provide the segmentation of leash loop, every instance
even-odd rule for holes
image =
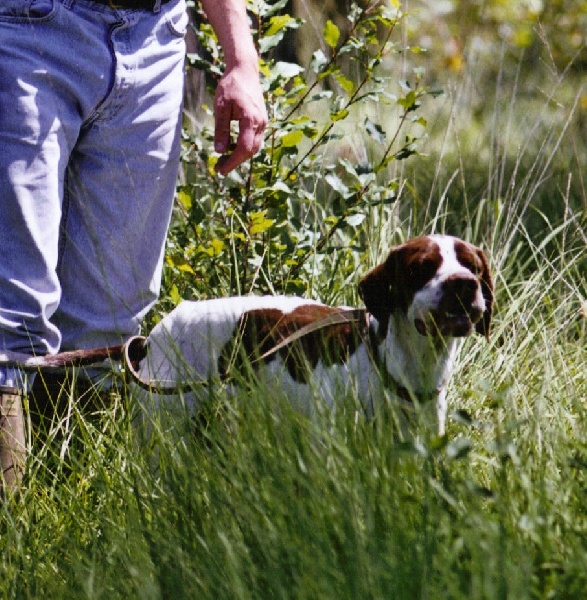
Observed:
[[[177,393],[181,387],[174,384],[165,384],[159,381],[156,382],[150,379],[146,379],[140,374],[139,369],[140,361],[147,357],[147,353],[145,343],[147,337],[137,335],[128,339],[124,345],[123,350],[123,359],[125,371],[129,374],[132,380],[142,388],[148,391],[157,393],[170,394]]]

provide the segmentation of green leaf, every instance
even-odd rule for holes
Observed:
[[[304,71],[303,67],[295,63],[292,63],[280,61],[275,64],[271,70],[272,76],[281,76],[282,78],[289,79],[294,77]]]
[[[325,176],[325,181],[337,192],[343,196],[349,195],[349,189],[344,183],[335,173],[330,173]]]
[[[254,8],[254,12],[258,12],[259,16],[266,17],[277,14],[285,8],[288,4],[288,0],[277,0],[279,1],[269,3],[265,2],[261,3]]]
[[[375,173],[371,171],[372,172],[361,173],[360,177],[359,178],[361,185],[365,188],[369,186],[374,182],[376,181],[376,175]]]
[[[274,223],[274,219],[268,219],[266,216],[267,211],[265,210],[255,212],[250,214],[250,234],[252,235],[256,234],[263,233],[269,229]]]
[[[328,20],[325,25],[323,33],[326,42],[332,49],[336,48],[340,36],[340,32],[338,27],[330,20]]]
[[[354,179],[359,180],[359,176],[354,165],[351,162],[344,158],[339,158],[339,164],[344,168],[346,172],[354,178]]]
[[[216,238],[211,240],[210,244],[207,246],[199,245],[195,251],[200,252],[207,256],[212,257],[218,256],[224,248],[224,242]],[[187,270],[180,267],[178,267],[182,270]],[[191,272],[193,273],[193,269]]]
[[[348,116],[349,112],[348,109],[343,109],[331,114],[331,120],[335,122],[343,119]]]
[[[173,284],[169,290],[169,296],[171,299],[174,305],[176,305],[180,303],[182,299],[180,293],[176,284]]]
[[[223,72],[218,66],[203,58],[199,54],[195,53],[188,53],[187,57],[189,65],[198,69],[209,73],[218,76],[222,76]]]
[[[184,188],[180,188],[177,192],[177,198],[179,202],[186,210],[190,210],[192,203],[192,196],[190,192]]]
[[[275,47],[282,40],[285,33],[288,29],[295,29],[299,27],[302,21],[286,14],[273,16],[269,19],[267,28],[259,38],[259,49],[260,55],[264,55],[269,50]]]
[[[184,257],[180,256],[176,256],[172,257],[168,255],[166,258],[167,259],[167,263],[178,269],[179,271],[196,275],[191,265],[186,261]]]
[[[294,147],[298,145],[301,141],[303,137],[303,131],[298,130],[287,133],[281,139],[281,143],[283,147]]]
[[[349,215],[343,219],[345,222],[352,227],[357,227],[364,221],[366,217],[365,215],[360,213],[356,213],[356,214]]]
[[[417,95],[415,91],[410,91],[405,97],[397,100],[397,104],[405,108],[408,112],[415,109],[417,105]]]
[[[266,55],[268,51],[274,48],[280,43],[285,33],[281,31],[271,36],[263,36],[259,41],[259,53],[261,56]]]
[[[269,26],[264,33],[265,36],[272,36],[284,29],[286,26],[293,27],[298,26],[296,20],[289,15],[279,15],[271,17],[269,21]]]
[[[332,97],[333,93],[331,90],[325,90],[312,95],[312,96],[308,98],[307,102],[309,103],[310,102],[319,101],[324,99],[328,99]]]
[[[323,51],[319,49],[313,53],[311,61],[310,66],[315,73],[320,73],[321,71],[328,62],[327,58]]]
[[[398,151],[393,157],[396,160],[401,161],[399,160],[404,160],[409,157],[415,154],[417,154],[417,149],[416,151],[412,146],[408,145]]]
[[[208,214],[200,202],[196,202],[195,204],[192,204],[190,212],[190,219],[193,224],[197,225],[203,222],[207,218]]]
[[[343,89],[350,94],[354,93],[355,84],[350,80],[341,74],[337,74],[335,77],[336,80]]]
[[[369,118],[365,118],[365,130],[368,135],[372,138],[379,143],[383,143],[386,139],[386,135],[381,126],[373,122]]]
[[[292,192],[291,188],[284,183],[283,181],[279,180],[272,185],[266,188],[268,191],[279,192],[283,192],[287,194],[291,194]]]
[[[212,254],[210,255],[214,256],[218,256],[224,249],[225,245],[224,241],[223,241],[219,239],[215,238],[210,241],[209,248],[209,252],[210,250]]]

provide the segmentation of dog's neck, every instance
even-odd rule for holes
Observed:
[[[458,340],[454,338],[436,338],[419,334],[414,326],[401,311],[391,314],[387,328],[381,327],[375,318],[371,316],[371,322],[372,330],[378,331],[377,350],[379,363],[385,366],[386,375],[413,394],[424,397],[430,397],[442,390],[448,381],[458,346]]]

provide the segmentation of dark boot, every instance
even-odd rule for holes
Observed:
[[[38,373],[35,378],[29,396],[29,407],[31,423],[34,438],[44,441],[46,435],[54,423],[58,421],[66,414],[72,385],[66,374]]]
[[[26,445],[21,391],[17,388],[6,386],[0,386],[0,467],[2,471],[2,477],[0,481],[0,494],[5,495],[7,491],[13,494],[19,489],[24,472],[26,457]]]
[[[69,436],[60,425],[71,410],[70,403],[75,402],[75,409],[88,419],[96,418],[99,413],[113,404],[112,396],[110,391],[103,392],[94,386],[89,379],[79,377],[67,372],[37,373],[28,398],[29,402],[29,410],[34,443],[40,447],[50,438],[61,443],[63,435]]]

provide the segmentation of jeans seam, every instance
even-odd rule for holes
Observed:
[[[62,213],[60,223],[60,233],[58,243],[58,253],[56,271],[58,278],[61,279],[61,270],[63,262],[63,258],[66,250],[67,238],[67,224],[70,206],[69,175],[67,168],[64,177],[64,187],[62,205]]]

